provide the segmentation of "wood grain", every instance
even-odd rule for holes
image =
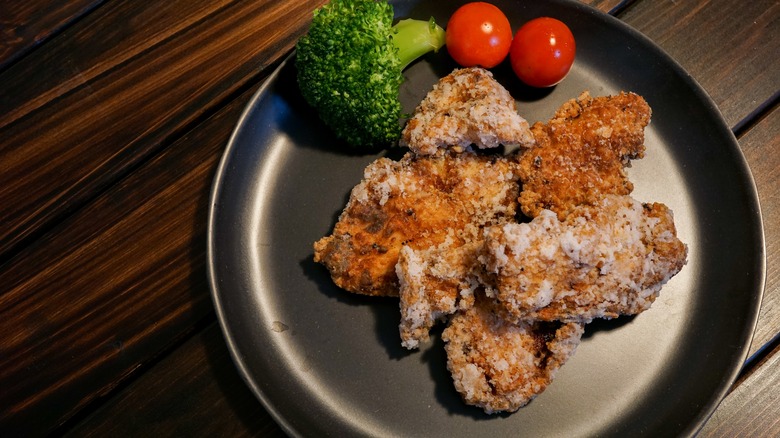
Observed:
[[[92,437],[125,436],[218,436],[240,437],[245,436],[284,437],[284,433],[265,410],[238,375],[217,324],[213,323],[202,332],[187,342],[134,382],[131,388],[110,400],[71,431],[68,436]],[[145,418],[142,423],[137,418]]]
[[[87,201],[201,117],[290,50],[309,20],[316,1],[278,2],[271,0],[237,2],[180,1],[113,2],[102,7],[49,44],[46,51],[33,53],[0,76],[2,107],[12,109],[0,117],[0,136],[3,140],[0,156],[0,221],[0,257]],[[271,24],[285,32],[266,32]],[[51,72],[50,65],[58,65],[62,68]]]
[[[780,345],[760,367],[760,368],[737,388],[725,399],[700,432],[699,437],[775,437],[780,436],[780,387]]]
[[[780,22],[777,18],[780,13],[780,2],[773,0],[762,0],[747,2],[736,2],[725,0],[697,1],[638,1],[621,15],[621,19],[633,26],[657,43],[695,78],[711,96],[721,111],[728,125],[738,130],[752,116],[757,107],[766,102],[780,89],[780,59],[777,55],[780,51]]]
[[[603,12],[608,13],[614,13],[626,7],[636,0],[591,0],[589,1],[583,1],[581,2],[589,5]]]
[[[35,435],[49,432],[91,401],[108,392],[143,364],[190,331],[196,323],[212,313],[205,268],[208,193],[217,164],[234,124],[250,95],[250,90],[169,148],[27,248],[0,271],[0,353],[0,436],[22,431]]]
[[[44,43],[59,31],[67,27],[100,5],[105,0],[85,0],[63,1],[30,0],[22,2],[0,2],[0,72],[15,60],[20,58],[37,46]]]
[[[740,139],[740,144],[753,174],[759,195],[763,219],[767,258],[767,268],[766,285],[758,322],[750,350],[752,354],[780,333],[780,137],[780,112],[777,108]]]

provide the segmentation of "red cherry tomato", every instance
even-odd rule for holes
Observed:
[[[548,17],[540,17],[532,20],[523,25],[514,36],[510,51],[510,61],[515,74],[526,84],[536,87],[547,87],[555,85],[564,79],[568,73],[574,61],[576,50],[574,37],[569,28],[562,22],[556,19]]]
[[[483,2],[472,2],[462,6],[450,17],[446,30],[446,46],[451,57],[460,65],[464,67],[480,66],[486,68],[494,67],[503,61],[508,55],[512,40],[512,31],[509,21],[503,12],[497,7],[491,4]]]

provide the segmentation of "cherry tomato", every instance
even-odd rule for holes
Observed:
[[[460,65],[464,67],[480,66],[486,68],[494,67],[503,61],[509,53],[512,39],[512,31],[509,21],[503,12],[497,7],[491,4],[483,2],[472,2],[461,6],[449,19],[446,30],[446,46],[451,57]]]
[[[576,50],[574,37],[569,28],[562,22],[556,19],[548,17],[540,17],[532,20],[524,24],[515,35],[510,50],[510,61],[515,74],[526,84],[536,87],[550,87],[562,81],[568,73],[574,61]]]

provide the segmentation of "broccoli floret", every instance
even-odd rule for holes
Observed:
[[[393,7],[384,1],[368,0],[333,0],[315,11],[309,32],[297,42],[296,68],[299,87],[306,101],[317,110],[323,121],[342,139],[353,146],[370,146],[390,144],[400,138],[401,105],[399,99],[399,89],[403,79],[402,70],[417,58],[444,45],[445,31],[431,19],[427,21],[406,19],[393,26]]]

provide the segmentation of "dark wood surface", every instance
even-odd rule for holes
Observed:
[[[43,42],[51,38],[61,30],[67,28],[71,22],[77,20],[101,4],[104,0],[79,0],[63,2],[39,1],[32,0],[25,2],[4,2],[0,7],[0,69],[33,50]]]
[[[312,12],[323,0],[66,1],[37,0],[0,5],[0,206],[0,428],[0,436],[77,435],[136,435],[263,436],[283,434],[238,376],[216,323],[206,277],[206,223],[210,185],[225,144],[246,102],[305,30]],[[780,3],[776,2],[614,0],[586,2],[618,17],[656,42],[682,65],[712,97],[735,134],[751,168],[761,201],[767,246],[766,288],[749,360],[731,391],[699,435],[704,436],[780,436],[780,202],[780,116],[777,110],[780,87]]]

